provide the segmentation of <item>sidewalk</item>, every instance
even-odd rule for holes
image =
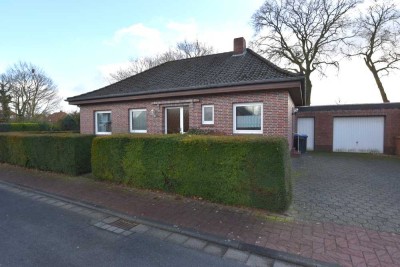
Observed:
[[[352,226],[345,226],[332,223],[317,223],[295,222],[283,216],[276,216],[263,211],[250,209],[229,207],[157,192],[143,191],[107,183],[99,182],[83,177],[70,177],[58,174],[29,170],[0,163],[0,180],[29,187],[46,192],[97,205],[129,215],[148,219],[182,227],[232,240],[237,240],[263,247],[286,252],[321,261],[339,264],[343,266],[400,266],[400,234],[374,231]]]

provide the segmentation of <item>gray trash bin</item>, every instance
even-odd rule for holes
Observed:
[[[296,150],[303,154],[304,153],[306,153],[307,147],[307,140],[308,136],[304,134],[294,134],[294,146]]]

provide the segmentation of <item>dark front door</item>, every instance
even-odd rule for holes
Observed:
[[[188,107],[174,107],[172,108],[166,108],[165,115],[166,120],[165,131],[166,134],[174,134],[187,132],[189,128],[189,112]]]
[[[181,133],[180,122],[180,108],[167,108],[166,111],[166,133],[169,134]]]

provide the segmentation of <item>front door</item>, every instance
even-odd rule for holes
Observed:
[[[167,134],[171,134],[184,133],[188,131],[189,127],[189,112],[188,107],[172,107],[170,108],[166,108],[165,111],[165,133]]]

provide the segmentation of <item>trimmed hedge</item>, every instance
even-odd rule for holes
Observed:
[[[291,200],[291,186],[289,153],[286,139],[280,138],[253,137],[243,136],[239,137],[217,136],[200,136],[180,135],[176,136],[156,135],[115,135],[104,137],[98,137],[94,139],[92,149],[92,173],[99,179],[113,181],[126,184],[140,188],[163,190],[187,196],[195,196],[219,203],[247,206],[265,209],[273,211],[282,211],[288,208]]]
[[[49,124],[45,123],[0,123],[0,132],[24,132],[28,131],[30,132],[37,131],[47,131],[51,130]]]
[[[43,170],[66,173],[73,175],[77,175],[83,173],[87,173],[91,171],[91,146],[94,136],[89,135],[69,134],[33,134],[11,133],[4,133],[0,135],[0,162],[4,162],[16,165]]]

